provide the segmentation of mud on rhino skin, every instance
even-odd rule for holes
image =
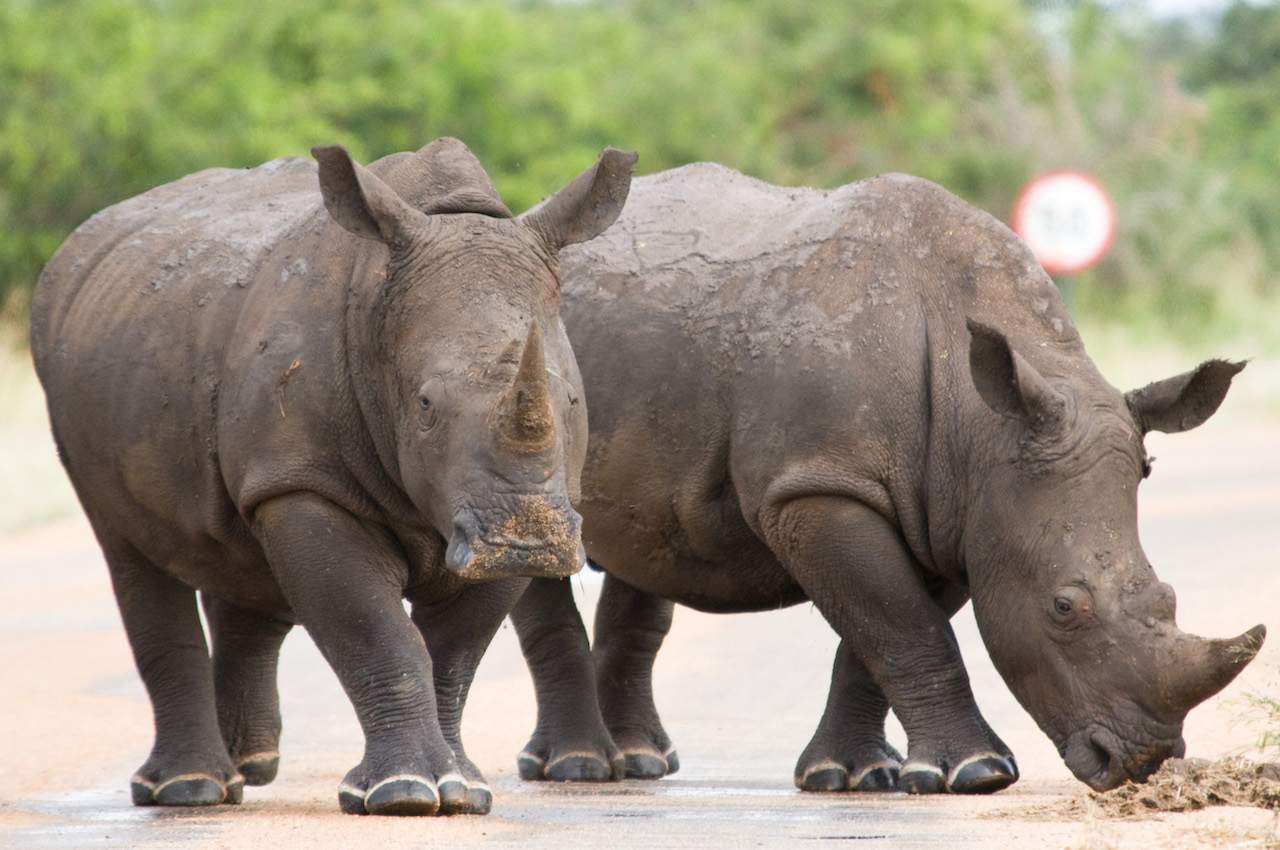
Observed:
[[[1196,427],[1216,410],[1243,364],[1218,360],[1127,394],[1112,387],[1094,367],[1053,283],[1007,227],[926,180],[893,174],[827,191],[772,186],[717,165],[696,164],[639,179],[615,228],[563,255],[566,325],[581,362],[592,411],[582,507],[587,553],[607,574],[591,648],[565,583],[537,579],[513,614],[539,693],[538,727],[521,758],[522,775],[575,779],[662,775],[678,764],[653,702],[651,668],[677,602],[708,611],[751,611],[812,600],[840,636],[826,712],[795,770],[796,784],[807,790],[997,791],[1018,779],[1017,761],[977,710],[948,620],[969,599],[994,665],[1079,778],[1097,790],[1144,777],[1184,749],[1181,721],[1190,709],[1226,685],[1255,655],[1266,633],[1261,625],[1228,640],[1204,640],[1177,629],[1173,590],[1158,580],[1136,536],[1137,490],[1150,468],[1142,437]],[[891,706],[908,733],[905,758],[886,743],[883,721]],[[550,775],[569,753],[575,775]]]
[[[409,815],[488,811],[491,792],[462,747],[458,725],[468,686],[483,650],[531,576],[566,576],[583,565],[576,500],[587,445],[580,373],[559,316],[558,251],[608,228],[624,204],[635,156],[611,149],[530,217],[514,220],[475,157],[457,140],[443,139],[363,168],[338,147],[314,148],[316,161],[283,158],[250,170],[208,169],[106,209],[77,229],[43,271],[32,308],[32,347],[59,452],[105,554],[125,627],[155,712],[155,748],[131,781],[135,804],[189,806],[240,802],[243,786],[269,783],[280,765],[276,658],[291,624],[304,624],[343,683],[366,733],[365,758],[343,779],[338,798],[344,811]],[[213,639],[210,659],[196,606],[199,590]]]

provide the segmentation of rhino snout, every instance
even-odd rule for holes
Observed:
[[[1062,753],[1064,761],[1075,777],[1089,786],[1092,790],[1100,792],[1111,790],[1131,780],[1141,782],[1157,770],[1167,758],[1181,758],[1185,753],[1185,741],[1180,735],[1171,739],[1157,742],[1145,742],[1137,746],[1123,741],[1108,729],[1099,725],[1092,725],[1068,737]]]
[[[513,509],[496,511],[465,511],[455,518],[453,531],[446,551],[445,564],[447,569],[462,578],[470,580],[484,580],[516,576],[559,578],[575,574],[585,565],[586,557],[581,541],[581,516],[570,506],[553,506],[543,497],[517,497]]]

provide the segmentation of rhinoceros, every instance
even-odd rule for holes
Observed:
[[[513,614],[538,693],[538,726],[517,763],[525,779],[591,780],[662,776],[679,762],[654,706],[650,669],[671,622],[673,601],[711,613],[755,611],[811,600],[840,636],[825,714],[794,772],[802,790],[998,791],[1018,778],[1016,760],[977,709],[948,619],[969,599],[990,657],[1015,696],[1054,742],[1074,775],[1097,790],[1147,776],[1167,757],[1183,754],[1182,722],[1189,709],[1224,687],[1254,657],[1266,633],[1262,625],[1226,641],[1201,639],[1176,628],[1173,589],[1158,580],[1137,538],[1137,490],[1150,468],[1143,435],[1195,428],[1216,410],[1243,364],[1217,360],[1130,393],[1113,389],[1092,363],[1053,283],[1018,238],[996,220],[926,180],[893,174],[827,191],[772,186],[716,165],[696,164],[637,180],[617,226],[562,256],[566,325],[580,360],[593,411],[581,509],[588,557],[606,572],[591,651],[566,581],[535,579]],[[885,740],[884,719],[891,706],[910,741],[905,760]]]
[[[240,801],[244,784],[264,784],[276,776],[281,723],[275,681],[277,652],[292,624],[302,623],[342,682],[365,733],[365,755],[338,788],[342,810],[358,813],[417,814],[488,811],[492,796],[458,737],[460,713],[480,656],[530,576],[566,576],[581,568],[580,517],[574,510],[587,435],[580,374],[559,317],[558,250],[601,233],[623,208],[635,156],[611,149],[532,216],[515,221],[475,157],[457,140],[443,139],[363,168],[337,146],[314,148],[315,160],[283,158],[249,170],[213,169],[159,187],[95,215],[69,238],[43,272],[33,300],[31,342],[59,453],[103,551],[128,637],[154,710],[155,748],[130,783],[138,805],[206,805]],[[211,635],[212,659],[199,621],[198,589]]]

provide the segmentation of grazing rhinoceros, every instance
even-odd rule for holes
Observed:
[[[491,795],[458,738],[460,713],[476,663],[528,579],[477,583],[497,577],[570,575],[581,567],[579,516],[574,512],[587,429],[578,369],[560,320],[556,254],[564,245],[596,236],[616,218],[626,198],[634,155],[612,150],[532,216],[514,221],[474,156],[457,140],[441,139],[415,153],[392,155],[365,170],[338,147],[317,148],[318,171],[308,159],[281,159],[250,170],[206,170],[114,206],[81,225],[44,270],[32,307],[32,346],[60,454],[103,550],[132,649],[153,704],[155,749],[131,781],[135,804],[198,805],[240,801],[243,783],[266,783],[276,775],[280,723],[274,673],[279,645],[293,622],[305,625],[351,698],[367,741],[363,760],[340,785],[340,805],[347,812],[410,814],[488,811]],[[200,590],[213,641],[211,663],[195,603]]]
[[[1097,790],[1147,775],[1167,757],[1182,755],[1181,725],[1188,710],[1226,685],[1255,656],[1266,631],[1260,626],[1231,640],[1205,640],[1177,630],[1173,590],[1158,580],[1137,539],[1136,492],[1149,467],[1142,435],[1191,429],[1213,414],[1242,364],[1211,360],[1190,372],[1123,395],[1107,383],[1092,364],[1052,283],[1018,239],[997,221],[924,180],[892,175],[827,191],[775,187],[705,163],[636,180],[626,212],[606,235],[562,256],[566,325],[582,363],[593,414],[582,504],[587,553],[607,573],[591,654],[566,581],[536,580],[513,614],[540,695],[538,726],[519,762],[523,777],[585,780],[672,773],[678,764],[654,707],[650,673],[676,601],[705,611],[760,611],[811,599],[841,636],[826,713],[795,771],[802,789],[987,792],[1016,781],[1017,763],[977,710],[948,619],[969,598],[990,656],[1015,695],[1059,748],[1071,772]],[[905,728],[910,746],[905,760],[886,743],[882,722],[891,706]]]

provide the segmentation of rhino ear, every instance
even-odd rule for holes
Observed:
[[[415,222],[425,217],[409,205],[386,183],[352,159],[342,146],[313,147],[311,152],[319,164],[319,180],[321,192],[326,207],[333,219],[349,231],[359,236],[392,244],[403,239]]]
[[[1234,378],[1246,365],[1246,361],[1234,362],[1212,358],[1191,371],[1126,393],[1125,398],[1135,419],[1144,433],[1153,430],[1168,433],[1178,433],[1198,426],[1207,420],[1218,408],[1224,399]]]
[[[1012,348],[1006,336],[997,329],[967,318],[967,326],[971,336],[969,356],[970,373],[975,387],[986,405],[1000,415],[1020,420],[1031,427],[1039,428],[1060,422],[1065,408],[1065,400],[1040,374],[1037,370]]]
[[[557,193],[520,218],[538,233],[554,252],[567,245],[587,241],[604,232],[618,217],[628,196],[633,167],[638,158],[636,153],[606,148],[592,166]]]

